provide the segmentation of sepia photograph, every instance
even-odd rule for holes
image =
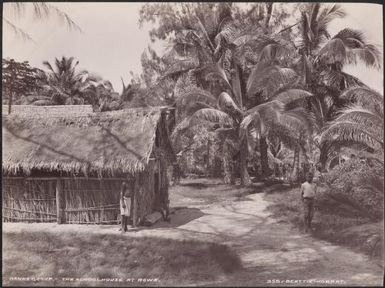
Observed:
[[[313,2],[19,2],[5,1],[2,8],[2,287],[321,287],[384,286],[384,110],[383,5],[374,3]]]

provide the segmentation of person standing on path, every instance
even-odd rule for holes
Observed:
[[[313,175],[312,173],[308,173],[306,179],[306,181],[302,184],[300,189],[302,202],[303,202],[304,214],[305,232],[307,232],[309,228],[310,230],[311,228],[311,222],[313,218],[314,214],[314,209],[316,190],[316,185],[313,181]]]
[[[128,188],[127,182],[123,182],[121,187],[120,196],[120,202],[121,222],[121,229],[119,229],[123,232],[127,232],[127,226],[130,214],[131,202],[131,193]]]

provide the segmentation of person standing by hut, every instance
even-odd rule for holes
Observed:
[[[123,182],[121,187],[120,196],[120,201],[121,221],[121,227],[120,231],[125,232],[127,232],[127,226],[130,214],[131,204],[131,192],[128,188],[127,182]]]

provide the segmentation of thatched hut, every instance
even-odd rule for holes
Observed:
[[[135,226],[143,222],[146,216],[155,211],[168,213],[168,189],[167,166],[174,156],[168,137],[173,111],[166,107],[130,109],[115,111],[94,113],[90,107],[80,106],[42,107],[30,108],[24,109],[13,109],[12,115],[3,115],[3,162],[2,166],[3,212],[4,221],[44,222],[55,221],[59,223],[113,223],[119,221],[119,192],[122,181],[128,181],[133,192],[132,203],[132,219]]]

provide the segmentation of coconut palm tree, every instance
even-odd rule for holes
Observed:
[[[32,95],[28,97],[32,105],[53,105],[86,104],[91,104],[97,107],[99,100],[98,98],[100,87],[110,93],[113,92],[112,84],[108,81],[103,80],[100,76],[86,71],[85,70],[78,72],[76,68],[80,61],[75,61],[74,57],[67,58],[63,56],[61,59],[55,58],[55,65],[51,65],[47,60],[43,62],[44,66],[48,68],[49,72],[43,73],[41,76],[45,84],[43,88],[43,95]]]
[[[299,158],[301,150],[306,157],[306,144],[313,134],[314,122],[311,116],[303,107],[303,103],[313,98],[313,94],[301,89],[284,89],[283,91],[279,91],[272,95],[271,100],[247,110],[244,118],[240,125],[241,140],[247,131],[252,127],[256,133],[259,139],[272,137],[273,136],[277,137],[286,147],[291,148],[294,152],[294,159],[292,177],[295,178],[298,176],[299,166]]]
[[[367,42],[364,35],[359,31],[347,28],[342,30],[332,37],[329,33],[328,26],[334,19],[343,18],[346,14],[339,4],[330,5],[318,3],[307,3],[302,6],[301,18],[299,22],[300,32],[299,55],[296,63],[297,71],[302,77],[302,83],[304,87],[315,95],[319,103],[313,103],[311,108],[318,123],[319,132],[321,131],[326,122],[333,120],[336,116],[336,112],[344,105],[345,101],[339,97],[343,91],[348,88],[357,86],[366,87],[359,79],[343,71],[344,65],[363,63],[371,67],[380,68],[380,53],[377,47]],[[327,158],[327,146],[317,144],[321,151],[319,161],[324,168]]]
[[[373,154],[370,158],[380,159],[383,163],[383,150],[384,146],[383,123],[384,116],[383,105],[383,96],[371,89],[359,87],[353,87],[343,92],[341,98],[353,103],[349,104],[339,111],[337,118],[328,123],[321,135],[321,143],[328,146],[330,151],[343,146],[359,147]]]
[[[189,89],[185,89],[183,94],[179,96],[176,102],[176,107],[183,107],[187,112],[188,117],[183,120],[176,128],[174,132],[177,133],[192,126],[196,125],[203,120],[213,123],[219,124],[221,129],[217,129],[220,134],[225,138],[231,139],[238,144],[238,149],[240,153],[240,162],[241,184],[248,185],[250,181],[247,169],[247,162],[248,142],[247,137],[239,137],[241,127],[246,130],[251,122],[256,121],[253,117],[259,117],[264,121],[258,132],[258,138],[266,137],[266,133],[267,129],[261,127],[266,127],[269,125],[263,123],[270,123],[275,114],[274,123],[281,123],[278,120],[284,105],[295,102],[312,95],[305,91],[297,89],[287,89],[279,88],[290,83],[295,75],[294,71],[288,68],[282,68],[278,66],[267,66],[260,65],[256,67],[250,75],[248,81],[248,92],[253,95],[257,90],[259,94],[266,92],[269,98],[273,97],[279,99],[268,103],[262,103],[245,112],[245,108],[242,104],[243,94],[240,83],[243,82],[236,73],[237,80],[232,83],[238,83],[238,85],[231,85],[223,68],[217,63],[216,65],[207,67],[205,77],[215,76],[228,86],[216,97],[208,91],[193,86]],[[299,119],[299,110],[292,109],[289,113],[287,110],[283,117],[288,117],[294,121],[294,114]],[[265,76],[271,76],[264,84],[260,83],[260,78],[255,76],[260,70],[264,71]],[[278,91],[275,96],[273,91]],[[267,157],[267,146],[266,148],[266,159]]]

